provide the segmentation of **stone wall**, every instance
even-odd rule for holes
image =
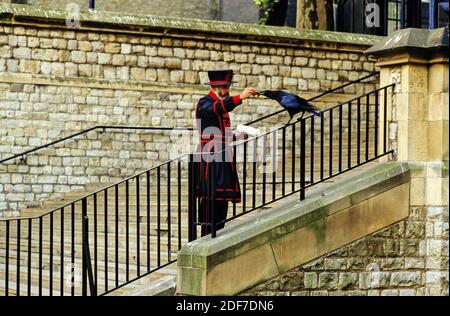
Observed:
[[[249,293],[258,294],[273,292],[288,295],[449,295],[449,180],[449,121],[449,85],[448,32],[444,29],[427,30],[417,29],[404,29],[396,32],[370,49],[368,53],[379,56],[378,65],[381,69],[381,86],[396,83],[393,98],[388,100],[386,114],[390,124],[389,148],[394,149],[393,158],[400,161],[408,161],[412,167],[411,176],[410,217],[389,228],[310,263],[251,290]],[[401,39],[407,37],[414,40],[406,44]],[[380,272],[369,272],[375,268]]]
[[[303,272],[315,272],[321,290],[338,288],[338,272],[354,272],[370,263],[376,262],[373,257],[385,255],[382,242],[376,247],[363,243],[346,247],[355,241],[375,233],[408,218],[410,211],[408,199],[410,195],[410,171],[407,163],[388,163],[354,170],[353,174],[348,173],[326,184],[320,184],[306,192],[306,198],[300,202],[296,199],[282,201],[266,212],[262,212],[240,223],[232,224],[218,232],[218,238],[201,238],[182,248],[178,255],[177,293],[191,295],[236,295],[244,293],[249,294],[271,294],[269,288],[275,294],[288,294],[311,290],[313,274],[308,274],[306,278],[306,290]],[[406,244],[399,240],[396,245],[391,245],[387,258],[399,256],[399,249],[404,249]],[[322,258],[303,269],[299,268],[318,258]],[[397,231],[391,239],[399,237]],[[412,252],[402,256],[415,256]],[[319,291],[316,284],[313,289]]]
[[[220,3],[221,21],[230,21],[250,23],[258,23],[259,19],[259,9],[253,0],[228,0],[222,1]]]
[[[356,296],[397,296],[448,295],[448,281],[442,273],[436,271],[448,269],[448,223],[449,209],[433,208],[411,207],[409,218],[391,226],[377,233],[362,239],[268,281],[242,294],[249,295],[326,296],[343,295]]]
[[[256,86],[261,89],[284,89],[296,92],[307,98],[326,90],[366,75],[375,70],[374,62],[362,53],[376,37],[291,30],[259,26],[245,27],[239,24],[223,24],[184,20],[182,26],[174,19],[153,19],[151,29],[146,18],[98,13],[95,19],[88,15],[81,15],[81,27],[71,30],[62,23],[66,13],[57,10],[47,11],[29,6],[0,6],[1,12],[6,12],[0,25],[0,155],[2,159],[96,125],[166,126],[193,127],[194,105],[202,95],[207,94],[207,69],[230,67],[235,71],[237,93],[245,86]],[[88,135],[29,156],[25,162],[13,161],[1,166],[0,210],[15,210],[84,186],[90,183],[107,183],[145,169],[157,162],[168,158],[169,133],[152,133],[121,130],[112,134],[92,132]],[[245,102],[232,117],[233,124],[244,123],[279,109],[272,101],[255,99]],[[320,107],[324,107],[376,88],[373,82],[352,85],[341,92],[315,102]],[[288,120],[284,114],[263,122],[259,127],[272,127]],[[23,25],[11,24],[11,17],[16,21],[26,20]],[[119,21],[117,28],[111,28],[111,21]],[[120,21],[126,18],[127,24]]]
[[[189,1],[181,0],[95,0],[96,11],[105,11],[118,12],[132,14],[140,14],[189,18],[194,18],[251,23],[257,23],[259,18],[259,10],[253,0],[228,0],[224,1],[216,0],[191,0]],[[68,4],[78,4],[81,10],[88,10],[88,0],[27,0],[27,4],[39,7],[45,7],[61,9],[65,9]],[[10,0],[0,0],[0,3],[10,3]]]

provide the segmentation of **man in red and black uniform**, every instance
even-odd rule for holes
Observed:
[[[232,141],[233,137],[229,115],[243,100],[259,94],[257,89],[250,87],[245,89],[241,95],[230,96],[230,86],[233,82],[233,70],[214,70],[208,72],[211,89],[208,95],[200,99],[196,108],[196,119],[200,142],[199,148],[200,158],[199,166],[197,173],[196,197],[200,199],[199,207],[198,220],[202,224],[202,236],[211,233],[211,225],[204,225],[212,223],[212,214],[214,214],[217,230],[223,228],[227,215],[228,203],[239,203],[241,198],[239,183],[236,170],[236,164],[233,160],[233,150],[228,144]],[[208,162],[215,161],[216,170],[215,177],[215,193],[208,192],[206,186],[211,176],[208,172]],[[210,199],[214,199],[214,213],[211,209]]]

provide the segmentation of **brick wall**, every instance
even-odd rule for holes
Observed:
[[[288,89],[302,91],[322,91],[360,77],[374,71],[374,63],[361,53],[336,52],[317,49],[301,49],[274,47],[269,43],[254,46],[156,37],[119,35],[31,28],[2,26],[0,41],[2,45],[0,65],[1,72],[20,73],[104,79],[135,80],[142,81],[198,84],[207,82],[207,70],[213,67],[220,68],[229,67],[237,72],[236,78],[239,82],[237,86],[253,85],[261,88]]]

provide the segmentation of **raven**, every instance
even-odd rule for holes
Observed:
[[[288,123],[290,122],[295,114],[302,112],[301,119],[306,112],[312,113],[312,114],[317,116],[321,116],[320,111],[313,105],[306,100],[294,94],[283,91],[273,90],[264,90],[260,94],[271,99],[275,100],[280,103],[280,105],[286,109],[290,115],[290,119]]]

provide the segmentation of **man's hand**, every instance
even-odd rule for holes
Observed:
[[[241,93],[240,98],[242,100],[244,100],[250,97],[259,95],[259,93],[257,89],[253,87],[248,87]]]

